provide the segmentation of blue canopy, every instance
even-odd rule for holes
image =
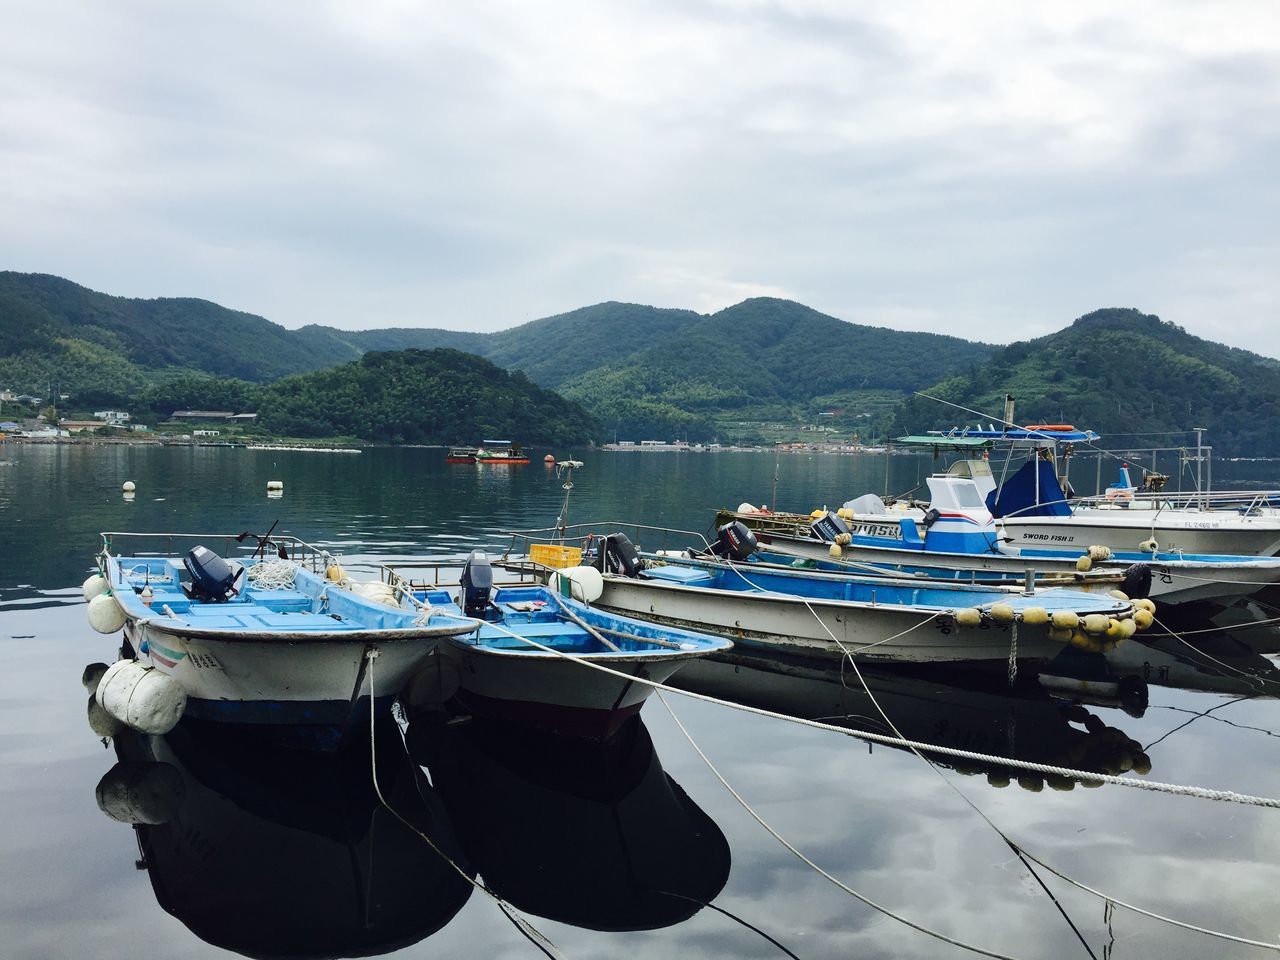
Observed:
[[[1070,516],[1072,511],[1066,502],[1051,463],[1037,456],[1027,462],[999,488],[988,495],[987,505],[993,517]]]

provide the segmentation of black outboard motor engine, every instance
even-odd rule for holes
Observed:
[[[1152,573],[1150,565],[1144,562],[1136,562],[1126,569],[1119,589],[1131,599],[1140,599],[1149,597],[1152,581]]]
[[[493,571],[486,554],[480,550],[474,550],[470,555],[464,566],[459,582],[461,590],[460,605],[466,616],[479,619],[483,619],[488,609],[493,585]]]
[[[823,516],[813,521],[810,525],[810,530],[816,538],[827,543],[834,543],[837,535],[842,534],[849,534],[850,530],[843,520],[833,512],[829,511]]]
[[[627,577],[636,578],[643,569],[643,562],[636,548],[625,534],[616,533],[605,536],[600,549],[600,568],[602,572],[619,573]]]
[[[234,570],[226,560],[202,545],[198,545],[184,556],[184,566],[192,580],[190,591],[191,599],[213,602],[226,602],[233,594],[234,584],[245,568]]]
[[[744,562],[758,547],[758,541],[753,532],[742,521],[733,521],[718,528],[716,543],[712,545],[710,552],[715,556]]]

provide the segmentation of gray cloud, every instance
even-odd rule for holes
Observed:
[[[202,296],[294,326],[313,321],[349,327],[401,324],[494,329],[606,298],[712,310],[757,293],[791,297],[848,320],[1006,340],[1047,333],[1097,305],[1141,306],[1202,335],[1280,356],[1275,268],[1280,256],[1273,170],[1280,159],[1280,11],[1254,4],[1079,5],[1053,10],[988,5],[711,2],[606,8],[581,3],[527,6],[225,4],[197,11],[138,0],[106,6],[72,1],[8,8],[0,54],[0,253],[5,267],[53,272],[116,294]]]

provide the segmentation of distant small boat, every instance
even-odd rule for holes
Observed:
[[[629,678],[635,677],[662,682],[692,659],[732,649],[733,642],[690,630],[661,626],[591,607],[540,585],[493,587],[492,568],[483,553],[475,550],[464,566],[457,599],[447,589],[415,590],[412,594],[417,602],[444,613],[446,621],[459,616],[473,617],[477,627],[469,635],[455,634],[439,647],[447,674],[441,677],[440,700],[453,696],[476,714],[521,720],[559,734],[594,740],[604,740],[641,707],[654,688]],[[627,675],[623,678],[585,665],[583,661],[604,666]]]
[[[476,453],[476,462],[490,464],[526,464],[530,462],[528,456],[518,444],[504,440],[485,440]]]
[[[367,719],[372,689],[375,710],[386,709],[442,638],[475,629],[470,621],[443,616],[421,623],[415,613],[369,599],[289,560],[276,557],[229,562],[200,544],[182,557],[112,554],[113,541],[139,534],[103,534],[104,548],[98,559],[101,582],[92,577],[85,592],[98,591],[89,606],[90,623],[102,633],[123,629],[131,658],[175,682],[185,693],[176,709],[184,716],[225,723],[297,728],[280,737],[326,750],[337,746],[349,728]],[[376,652],[376,687],[369,680],[369,653]],[[310,559],[323,571],[320,551],[313,552]],[[164,535],[169,539],[198,539],[188,535]]]
[[[446,463],[455,464],[471,464],[475,463],[477,458],[478,448],[461,446],[450,448],[446,456]]]

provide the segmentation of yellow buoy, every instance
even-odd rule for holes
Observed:
[[[1079,572],[1088,572],[1092,567],[1093,563],[1091,559],[1088,555],[1083,555],[1076,560],[1076,567]]]
[[[829,548],[829,555],[834,559],[840,559],[843,554],[842,548],[837,544],[832,544]]]
[[[1085,632],[1091,634],[1102,634],[1106,633],[1110,622],[1110,618],[1102,614],[1089,614],[1084,617],[1081,625]]]
[[[1119,621],[1122,640],[1133,636],[1136,631],[1137,626],[1133,618],[1126,618]]]
[[[989,609],[989,613],[993,621],[1000,623],[1008,623],[1013,621],[1015,617],[1015,612],[1013,606],[1007,603],[994,603]]]
[[[329,580],[336,583],[346,579],[346,575],[344,569],[336,562],[327,567],[326,571],[326,575]]]
[[[842,532],[836,535],[835,542],[836,543],[841,546],[846,546],[850,544],[852,539],[851,534]]]
[[[963,608],[955,612],[955,621],[957,625],[964,626],[978,626],[981,622],[981,611],[976,608]]]
[[[1156,604],[1148,598],[1140,598],[1133,601],[1135,607],[1145,610],[1153,615],[1156,611]]]
[[[1130,599],[1126,593],[1118,589],[1109,591],[1108,595],[1113,598],[1123,601],[1128,601]]]
[[[1075,630],[1068,628],[1051,627],[1048,631],[1048,636],[1051,641],[1062,643],[1069,643]]]
[[[1057,628],[1073,629],[1078,626],[1079,618],[1075,611],[1064,610],[1053,612],[1052,620],[1053,626]]]
[[[1135,611],[1133,619],[1137,630],[1145,630],[1151,626],[1154,620],[1153,615],[1143,607]]]
[[[1048,613],[1043,607],[1027,607],[1022,612],[1021,618],[1023,623],[1029,625],[1039,625],[1047,623],[1049,618]]]
[[[1092,561],[1105,561],[1110,559],[1112,554],[1111,550],[1108,546],[1102,545],[1091,545],[1088,549],[1088,555]]]
[[[1153,538],[1151,539],[1144,540],[1139,543],[1139,550],[1154,554],[1159,552],[1159,543]]]

